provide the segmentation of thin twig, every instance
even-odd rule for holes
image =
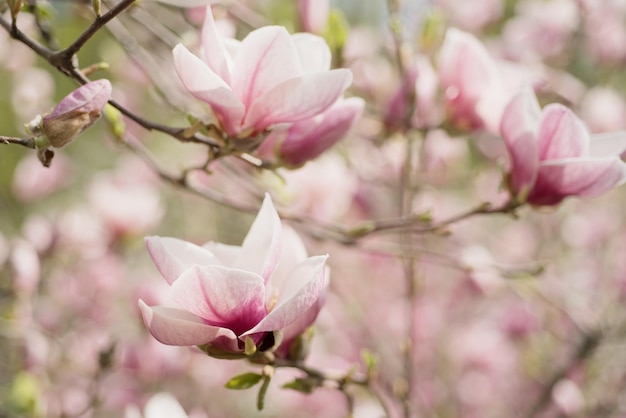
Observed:
[[[35,140],[33,137],[21,138],[2,136],[0,136],[0,144],[14,144],[23,146],[31,149],[35,149],[36,147]]]

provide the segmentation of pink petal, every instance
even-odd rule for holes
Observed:
[[[301,263],[294,269],[282,290],[275,308],[259,323],[253,328],[242,335],[245,335],[280,330],[286,327],[305,315],[309,310],[322,296],[325,288],[326,280],[326,261],[329,256],[316,256],[308,259]]]
[[[256,131],[260,131],[276,123],[295,122],[321,113],[334,103],[341,96],[352,80],[352,73],[345,69],[338,69],[303,77],[293,78],[277,86],[258,99],[251,107],[244,123],[245,128],[255,128]]]
[[[302,68],[299,61],[298,54],[291,37],[284,27],[274,26],[266,26],[251,32],[242,42],[234,62],[232,74],[232,89],[245,105],[249,107],[260,97],[280,83],[302,74]]]
[[[88,113],[101,110],[110,98],[112,89],[111,83],[105,79],[101,79],[95,81],[89,82],[79,87],[60,101],[50,114],[46,115],[45,118],[53,119],[65,114],[72,112]]]
[[[617,132],[613,132],[594,135],[591,137],[589,155],[591,157],[605,157],[619,155],[626,151],[626,131],[619,131]]]
[[[281,221],[274,207],[270,196],[266,193],[263,203],[259,212],[242,244],[241,253],[241,258],[237,261],[233,267],[248,271],[254,272],[260,275],[266,284],[276,266],[281,253]]]
[[[173,49],[175,68],[185,88],[196,98],[209,104],[216,117],[226,131],[230,134],[234,134],[239,133],[239,126],[245,112],[245,107],[233,92],[228,84],[217,75],[210,67],[180,44]]]
[[[287,343],[302,333],[310,326],[314,323],[326,300],[326,292],[329,281],[328,268],[326,271],[324,285],[323,289],[319,297],[316,301],[304,314],[300,316],[292,323],[282,329],[283,333],[283,341]]]
[[[206,324],[231,329],[237,336],[257,324],[266,315],[265,300],[265,288],[262,278],[255,273],[218,266],[194,266],[181,275],[177,281],[170,288],[170,302],[176,306],[202,318]]]
[[[474,102],[491,86],[497,78],[497,73],[494,62],[484,46],[474,36],[456,29],[452,28],[447,30],[439,55],[438,67],[442,85],[447,88],[453,87],[457,96],[465,101]]]
[[[174,238],[153,236],[145,238],[146,245],[151,256],[157,267],[167,282],[171,285],[184,272],[194,265],[221,265],[221,262],[209,251],[197,245],[181,240]]]
[[[569,109],[559,104],[550,104],[544,108],[542,118],[537,135],[539,158],[542,161],[567,158],[573,158],[586,156],[588,152],[590,139],[587,129],[577,116]]]
[[[541,110],[534,94],[528,87],[514,97],[504,110],[500,125],[500,131],[510,155],[511,159],[511,185],[514,191],[518,193],[531,187],[535,179],[539,164],[536,137]]]
[[[299,264],[308,258],[308,254],[303,242],[295,230],[287,225],[282,225],[282,249],[277,267],[272,276],[270,281],[266,285],[266,302],[269,302],[274,296],[279,294],[280,289],[282,289],[293,269]]]
[[[216,258],[220,261],[222,266],[229,267],[234,267],[237,262],[242,256],[241,251],[241,246],[229,245],[224,244],[217,242],[206,242],[202,247],[207,250],[214,254]]]
[[[560,203],[566,196],[594,197],[602,194],[623,183],[626,178],[626,164],[616,156],[596,159],[573,159],[553,161],[540,165],[539,172],[534,188],[528,198],[529,202],[536,205],[552,205]]]
[[[359,98],[351,98],[343,100],[339,100],[322,114],[315,117],[294,123],[290,128],[287,138],[283,141],[280,147],[280,155],[282,160],[292,166],[299,166],[308,161],[316,158],[344,137],[361,115],[364,107],[364,101]]]
[[[164,344],[180,346],[188,346],[205,344],[219,341],[221,346],[231,346],[233,351],[238,351],[238,343],[236,335],[228,329],[207,325],[198,317],[190,313],[183,310],[161,306],[156,306],[150,307],[141,300],[139,300],[139,306],[146,326],[155,339]]]
[[[291,36],[296,47],[301,65],[304,74],[309,74],[317,72],[321,72],[330,70],[331,62],[331,52],[325,40],[318,36],[308,33],[298,33]]]
[[[231,85],[230,67],[232,67],[232,60],[227,52],[222,40],[218,34],[210,5],[206,9],[206,13],[201,35],[203,56],[205,61],[208,65],[226,84]]]

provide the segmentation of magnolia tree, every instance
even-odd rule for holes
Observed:
[[[626,180],[626,105],[621,68],[626,60],[626,6],[621,1],[565,0],[213,1],[94,0],[90,3],[35,0],[0,0],[0,111],[0,316],[0,415],[38,417],[464,417],[626,417],[626,366],[622,348],[626,340],[626,198],[618,186]]]

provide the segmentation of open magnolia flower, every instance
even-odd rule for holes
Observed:
[[[500,128],[511,158],[509,186],[518,201],[540,206],[545,205],[556,205],[568,196],[595,197],[610,190],[626,180],[626,164],[621,160],[619,155],[626,150],[626,133],[622,132],[591,136],[581,120],[569,109],[559,104],[549,104],[542,111],[533,92],[528,87],[513,98],[504,111]]]
[[[241,137],[251,137],[263,131],[274,124],[294,122],[315,116],[330,107],[341,96],[352,80],[351,71],[344,69],[330,70],[331,53],[323,38],[307,33],[290,35],[283,26],[267,26],[253,31],[240,42],[233,39],[222,39],[218,34],[210,7],[208,7],[201,37],[201,59],[179,43],[173,50],[175,68],[185,88],[195,97],[209,104],[221,128],[229,135]]]
[[[150,237],[146,239],[148,249],[157,267],[170,286],[167,300],[163,306],[147,306],[141,299],[139,303],[145,324],[156,340],[169,345],[199,345],[208,353],[216,356],[243,355],[247,336],[260,350],[272,348],[274,331],[282,331],[283,340],[278,352],[286,353],[291,342],[311,325],[322,307],[327,281],[326,256],[308,257],[298,236],[290,228],[283,228],[268,194],[242,246],[233,246],[210,242],[201,246],[173,238]]]

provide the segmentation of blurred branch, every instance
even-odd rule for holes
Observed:
[[[524,417],[529,418],[533,418],[537,416],[549,405],[552,398],[552,394],[555,387],[562,379],[566,378],[571,369],[582,361],[589,359],[593,355],[605,336],[605,333],[598,330],[593,330],[588,332],[584,333],[573,354],[566,364],[553,373],[546,383],[540,396],[532,406]]]

